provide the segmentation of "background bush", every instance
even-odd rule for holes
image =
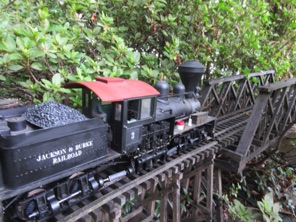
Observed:
[[[269,69],[275,69],[279,77],[293,75],[296,66],[295,55],[296,18],[295,1],[265,0],[222,0],[218,1],[186,0],[50,0],[44,1],[32,0],[0,0],[1,15],[0,20],[0,93],[1,97],[19,97],[36,102],[51,100],[61,101],[70,98],[75,106],[81,102],[76,92],[61,88],[66,81],[92,80],[96,75],[107,76],[119,76],[127,78],[141,79],[152,84],[161,78],[165,78],[171,83],[179,81],[176,72],[177,65],[189,59],[197,59],[206,66],[206,73],[205,78],[213,78],[240,73],[246,73]]]

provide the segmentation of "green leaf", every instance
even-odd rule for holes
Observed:
[[[64,88],[60,88],[59,91],[65,93],[71,93],[71,90],[69,89]]]
[[[30,80],[25,81],[27,82],[18,82],[18,84],[25,88],[29,88],[32,83]]]
[[[163,35],[167,37],[169,36],[167,32],[164,30],[162,30]]]
[[[45,84],[46,88],[51,88],[52,87],[52,83],[46,79],[41,79],[41,81]]]
[[[32,34],[31,30],[28,30],[24,28],[20,27],[16,28],[15,27],[15,32],[19,35],[21,35],[32,39],[33,37],[33,32]]]
[[[187,212],[187,209],[185,204],[183,203],[181,203],[180,206],[181,206],[181,210],[185,212]]]
[[[57,73],[53,75],[52,79],[52,83],[56,85],[61,85],[61,84],[63,80],[62,76],[60,75],[62,74]]]
[[[64,45],[68,42],[68,38],[67,37],[61,38],[58,37],[57,40],[59,44],[59,45],[63,46]]]
[[[22,65],[16,64],[11,65],[9,66],[9,70],[14,71],[18,71],[24,68]]]
[[[48,30],[48,29],[50,26],[49,20],[47,19],[45,19],[44,22],[44,30]]]
[[[152,70],[151,75],[152,77],[156,78],[158,76],[159,72],[159,70]]]
[[[43,70],[43,65],[42,64],[38,62],[35,62],[31,64],[31,67],[36,70],[41,71]]]
[[[23,59],[22,55],[18,53],[13,53],[9,55],[11,61],[12,60],[19,60]]]
[[[30,49],[28,52],[28,57],[29,55],[30,59],[36,59],[34,58],[44,57],[45,54],[44,51],[37,49]]]
[[[207,23],[209,20],[209,18],[207,17],[203,17],[203,22]]]
[[[0,81],[5,81],[6,79],[4,75],[0,75]]]
[[[136,32],[135,39],[139,39],[142,35],[139,31],[137,34]]]
[[[8,50],[8,51],[12,51],[15,50],[16,46],[15,40],[11,37],[9,36],[4,40],[3,44],[4,43]]]
[[[52,53],[47,53],[46,55],[51,58],[54,59],[58,58],[57,57],[56,54]]]
[[[78,5],[76,5],[75,8],[77,10],[85,8],[86,7],[80,4]]]
[[[25,44],[22,38],[18,37],[16,39],[16,43],[19,48],[23,51],[25,50]]]
[[[134,52],[134,58],[133,59],[135,64],[138,64],[140,60],[141,56],[139,52]]]
[[[9,49],[7,48],[5,44],[0,43],[0,50],[7,51],[9,51]]]
[[[103,75],[105,76],[109,76],[111,72],[111,70],[106,68],[105,68],[101,71],[103,71]]]
[[[46,42],[46,38],[39,38],[38,41],[38,43],[41,43]]]
[[[72,51],[70,50],[73,48],[73,44],[68,44],[63,47],[66,52]]]
[[[68,75],[70,76],[67,76],[67,79],[74,82],[74,81],[78,81],[77,80],[76,76],[72,75]]]
[[[49,99],[49,93],[47,92],[46,91],[43,95],[43,102],[47,102]]]
[[[135,71],[130,72],[129,75],[131,79],[138,79],[138,72],[134,70]]]

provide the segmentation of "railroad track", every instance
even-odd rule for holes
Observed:
[[[109,221],[129,221],[135,213],[143,214],[144,205],[147,205],[150,212],[145,211],[148,216],[145,221],[149,221],[153,219],[155,211],[155,202],[160,196],[162,198],[166,195],[169,199],[169,193],[174,192],[180,193],[180,183],[189,184],[189,180],[194,176],[196,176],[193,172],[200,174],[205,170],[207,170],[208,181],[206,182],[196,178],[196,182],[200,184],[205,183],[213,188],[213,175],[209,175],[213,173],[213,160],[215,155],[221,148],[217,141],[210,140],[189,148],[181,153],[170,157],[167,162],[161,162],[157,164],[156,168],[148,172],[144,172],[139,175],[134,175],[116,182],[103,189],[96,196],[92,197],[73,207],[68,211],[58,215],[50,221],[64,222],[85,221],[104,221],[104,215],[107,211]],[[206,198],[198,202],[200,210],[205,212],[205,218],[213,218],[212,211],[205,208],[211,209],[213,204],[213,189],[209,190]],[[137,209],[134,209],[132,215],[123,217],[121,208],[128,202],[135,199],[137,197]],[[180,213],[176,205],[173,214],[173,221],[180,221]],[[195,191],[196,195],[200,196],[202,189]],[[161,218],[166,219],[161,221],[167,221],[167,215],[161,215]],[[157,186],[159,191],[155,196]],[[204,201],[205,206],[202,205],[201,201]],[[197,170],[192,171],[192,167]]]

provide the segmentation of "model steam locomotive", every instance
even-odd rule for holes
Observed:
[[[200,111],[198,86],[205,68],[198,61],[189,61],[179,66],[178,70],[183,84],[177,84],[173,90],[173,94],[169,95],[169,87],[166,82],[160,81],[153,87],[141,81],[107,77],[98,77],[94,82],[85,82],[67,83],[66,88],[82,88],[82,112],[84,116],[71,108],[53,102],[40,104],[33,107],[24,107],[0,111],[0,137],[1,167],[0,196],[3,207],[4,219],[8,221],[45,221],[54,215],[68,208],[102,189],[108,182],[117,180],[131,173],[137,173],[151,168],[157,161],[165,161],[167,157],[175,154],[190,145],[203,140],[214,131],[215,119]],[[110,166],[117,166],[118,172],[105,176],[101,176],[100,172]]]

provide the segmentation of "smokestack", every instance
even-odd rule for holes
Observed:
[[[185,87],[185,92],[190,93],[190,92],[194,92],[196,87],[200,84],[202,76],[203,75],[205,71],[205,67],[200,63],[199,62],[194,60],[190,60],[178,66],[178,70],[181,80]],[[189,97],[191,97],[190,94]]]

